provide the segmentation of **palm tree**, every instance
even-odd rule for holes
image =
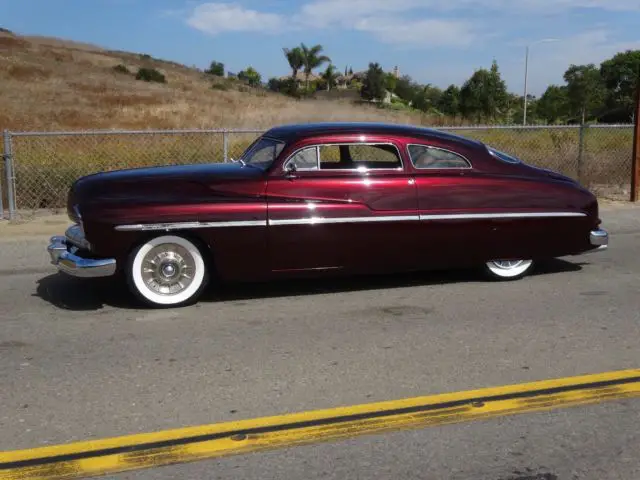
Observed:
[[[327,90],[330,90],[333,85],[335,85],[336,81],[339,76],[338,72],[332,64],[329,64],[329,65],[325,71],[322,75],[323,79],[326,81],[327,85]]]
[[[303,42],[300,47],[303,57],[303,62],[307,89],[309,86],[309,77],[314,69],[320,66],[324,63],[331,61],[329,57],[325,55],[320,55],[323,49],[322,45],[316,45],[310,48],[308,48]]]
[[[304,65],[304,57],[302,49],[300,47],[296,47],[292,49],[284,48],[283,50],[289,64],[292,70],[292,76],[296,81],[298,72]]]

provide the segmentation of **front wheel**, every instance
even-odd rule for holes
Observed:
[[[485,270],[490,278],[500,280],[515,280],[524,277],[531,269],[533,265],[533,260],[524,260],[520,259],[518,260],[498,260],[487,262],[485,265]]]
[[[134,294],[146,304],[157,307],[180,306],[193,302],[198,298],[206,286],[208,279],[208,273],[203,254],[197,246],[189,240],[180,236],[167,235],[153,238],[136,248],[130,255],[126,273],[129,287]]]

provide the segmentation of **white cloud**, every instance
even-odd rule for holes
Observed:
[[[334,24],[345,26],[353,25],[363,18],[372,17],[393,13],[404,12],[420,7],[426,6],[431,1],[419,0],[316,0],[303,5],[299,13],[296,17],[305,24],[320,27],[330,26]]]
[[[286,26],[286,20],[283,16],[273,13],[266,13],[244,8],[240,5],[235,3],[205,3],[195,7],[191,12],[187,20],[187,24],[194,28],[209,34],[215,35],[225,32],[244,32],[251,31],[255,32],[274,33],[279,31]]]
[[[376,17],[360,19],[355,25],[356,30],[372,33],[382,41],[388,43],[400,45],[408,45],[425,48],[436,47],[464,47],[472,44],[476,36],[471,25],[465,22],[439,19],[428,19],[412,21],[407,21],[399,19]]]
[[[190,12],[186,16],[188,25],[203,32],[214,35],[226,32],[254,32],[271,34],[299,29],[303,29],[308,32],[317,29],[346,29],[368,33],[382,42],[401,46],[423,48],[464,47],[473,45],[494,35],[497,29],[489,32],[483,31],[490,27],[491,12],[518,14],[532,22],[547,15],[578,8],[593,8],[622,11],[640,11],[640,0],[482,0],[482,5],[478,5],[478,0],[308,0],[294,12],[283,14],[266,11],[269,3],[262,3],[263,11],[247,8],[238,3],[226,3],[210,2],[188,7]],[[566,64],[567,58],[600,58],[620,47],[603,32],[592,31],[584,35],[573,37],[553,45],[553,58],[549,57],[546,61]],[[445,12],[458,12],[455,17],[444,17]],[[485,15],[478,21],[478,15],[484,11]]]

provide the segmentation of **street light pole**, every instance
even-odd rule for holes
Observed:
[[[542,39],[532,43],[526,46],[525,63],[524,93],[524,98],[523,102],[524,106],[523,111],[523,125],[526,125],[527,118],[527,114],[528,78],[528,67],[529,47],[540,43],[553,42],[559,40],[555,38],[548,38],[546,39]]]

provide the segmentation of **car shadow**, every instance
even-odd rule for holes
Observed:
[[[203,293],[199,303],[208,302],[219,302],[269,298],[288,297],[376,290],[400,289],[409,287],[482,282],[488,281],[479,269],[455,269],[451,270],[395,274],[350,276],[325,278],[285,280],[267,282],[216,285]],[[106,307],[122,309],[138,309],[146,308],[131,295],[123,281],[115,281],[111,279],[79,279],[56,273],[40,279],[34,295],[61,309],[73,311],[96,311]],[[539,264],[529,276],[533,277],[558,273],[580,271],[585,263],[571,262],[561,259],[552,259]]]

